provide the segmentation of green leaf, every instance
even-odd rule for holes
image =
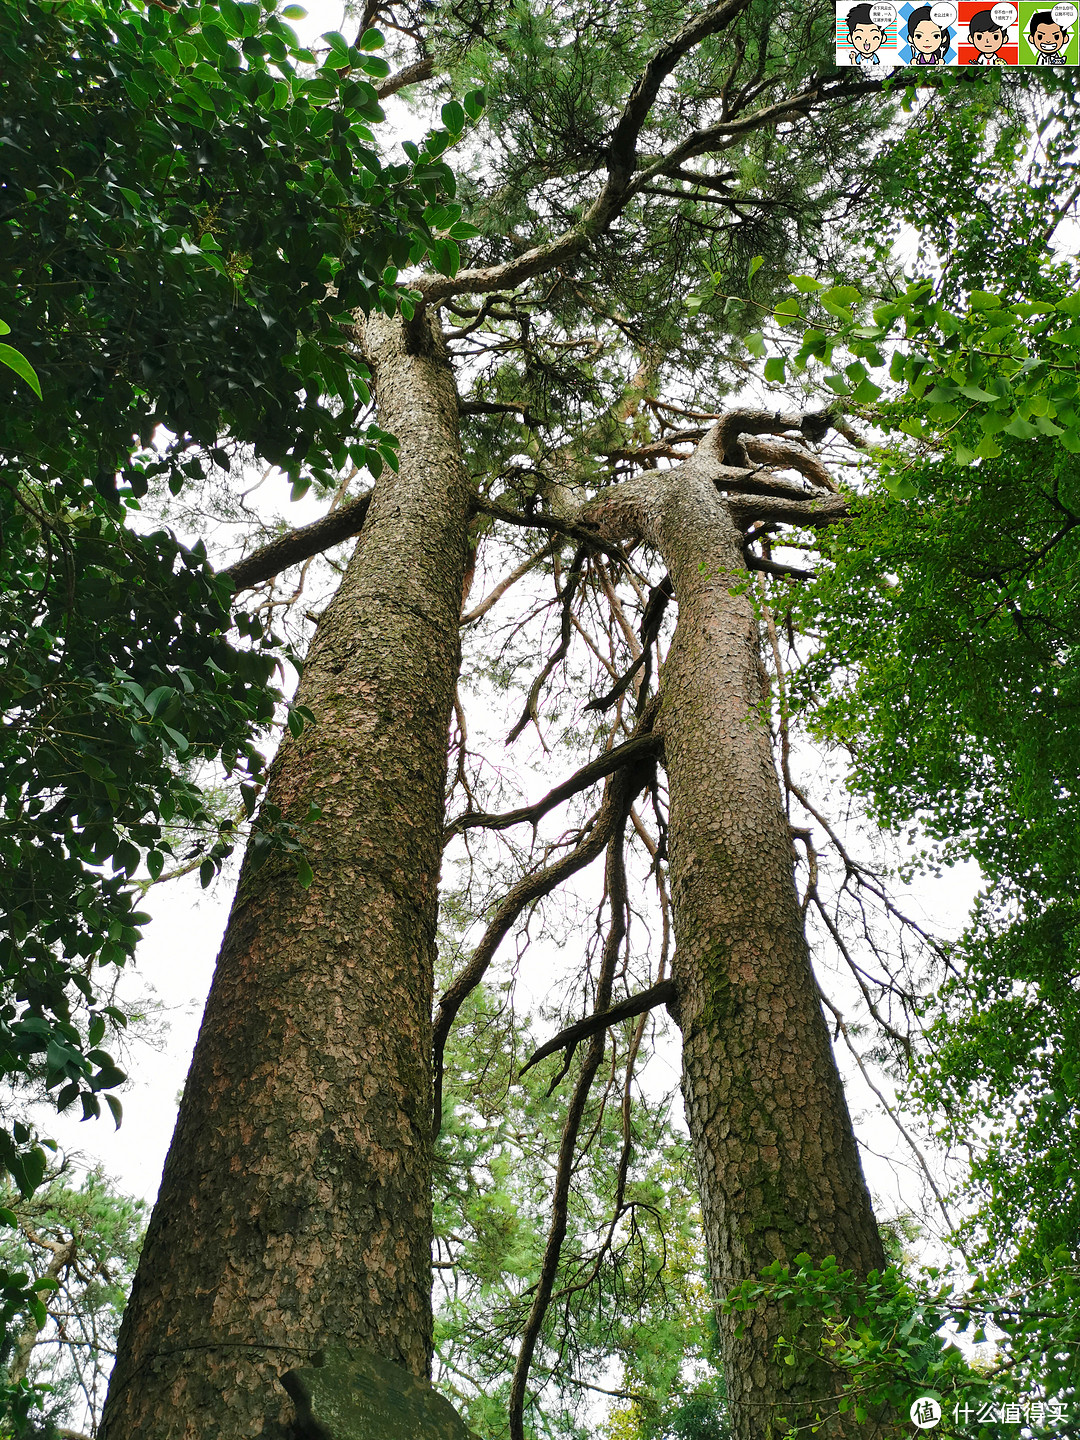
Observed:
[[[307,859],[302,854],[297,857],[297,877],[300,885],[304,890],[310,888],[314,878],[313,871]]]
[[[805,294],[817,292],[824,288],[822,282],[811,276],[805,275],[793,275],[789,276],[789,278],[799,291]]]
[[[905,475],[889,472],[882,475],[884,484],[891,495],[897,499],[912,499],[918,494],[918,488],[911,478]]]
[[[228,31],[235,36],[242,36],[245,32],[244,16],[235,0],[218,0],[218,11]]]
[[[0,343],[0,363],[5,365],[21,377],[30,386],[40,399],[42,395],[39,379],[33,367],[17,349],[5,343]]]
[[[778,356],[771,356],[766,360],[764,368],[764,377],[767,381],[775,383],[783,383],[786,378],[786,362],[784,357]]]
[[[199,867],[199,878],[202,889],[208,888],[214,878],[216,872],[216,868],[213,861],[208,858],[202,861]]]
[[[452,100],[441,106],[441,115],[442,123],[451,134],[457,135],[463,130],[466,117],[464,109],[459,102]]]
[[[1002,307],[1002,302],[1000,295],[977,289],[970,292],[969,298],[972,309],[979,311],[986,311]]]
[[[475,89],[466,93],[463,100],[464,107],[470,119],[475,121],[479,119],[483,112],[485,105],[485,99],[484,90]]]
[[[750,354],[757,358],[762,358],[765,354],[766,349],[763,335],[759,332],[752,332],[744,338],[744,343]]]
[[[158,687],[145,697],[143,703],[144,707],[151,716],[155,715],[162,704],[174,697],[176,693],[172,687],[163,685]]]
[[[764,256],[760,255],[756,255],[750,261],[748,267],[748,279],[752,279],[764,263]]]
[[[163,729],[172,741],[177,751],[182,754],[186,752],[190,747],[188,739],[180,732],[168,725],[163,725]]]
[[[793,297],[788,297],[778,303],[774,311],[774,317],[780,325],[785,326],[792,323],[802,313],[797,299]]]
[[[862,381],[852,393],[851,398],[854,403],[861,404],[873,404],[882,393],[882,388],[867,378]]]
[[[320,38],[326,41],[329,48],[330,53],[324,63],[324,67],[336,69],[346,68],[350,65],[349,44],[343,35],[335,30],[323,34]]]
[[[385,41],[382,32],[374,28],[369,28],[363,33],[358,42],[358,48],[364,51],[371,51],[383,48]]]

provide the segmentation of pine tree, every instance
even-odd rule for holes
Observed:
[[[755,0],[726,0],[695,10],[655,3],[637,15],[562,7],[367,7],[358,40],[378,21],[401,37],[386,90],[422,80],[441,100],[447,144],[466,119],[456,95],[484,90],[487,128],[456,202],[436,194],[424,213],[436,272],[417,277],[395,316],[377,316],[367,296],[353,336],[372,373],[380,428],[398,437],[400,455],[347,511],[358,542],[309,647],[296,704],[314,722],[282,746],[268,782],[261,834],[281,822],[303,836],[310,883],[301,887],[284,861],[249,848],[120,1345],[102,1435],[287,1437],[294,1414],[277,1377],[330,1343],[364,1346],[423,1377],[430,1370],[431,1116],[440,1117],[441,1052],[458,1009],[524,911],[603,854],[606,918],[589,992],[595,1016],[579,1043],[554,1183],[551,1227],[509,1389],[509,1434],[524,1440],[531,1367],[554,1289],[582,1120],[604,1055],[633,905],[627,877],[626,836],[649,852],[675,945],[670,974],[655,972],[638,1008],[667,999],[682,1030],[685,1092],[715,1298],[772,1262],[833,1258],[863,1278],[884,1260],[804,937],[789,825],[772,756],[754,570],[784,585],[799,572],[769,557],[769,535],[784,525],[809,535],[849,513],[815,449],[838,417],[809,409],[722,408],[762,344],[761,333],[792,268],[833,276],[874,260],[872,246],[853,254],[845,224],[894,109],[881,84],[832,70],[831,11],[813,5],[783,16]],[[533,820],[602,780],[602,803],[546,863],[528,862],[490,907],[486,930],[430,1018],[438,872],[463,607],[473,573],[509,525],[550,537],[514,573],[542,566],[556,586],[556,644],[531,681],[513,738],[542,723],[562,664],[591,642],[609,691],[588,701],[596,756],[538,806],[487,815],[469,794],[464,721],[458,706],[459,780],[469,802],[450,835]],[[821,1415],[835,1434],[868,1434],[863,1416],[833,1407],[833,1377],[814,1355],[783,1364],[789,1317],[764,1301],[748,1322],[720,1319],[731,1423],[737,1440],[770,1440]],[[280,544],[233,567],[238,585],[269,581],[284,563]],[[326,546],[325,525],[290,538],[290,561]],[[988,92],[971,84],[968,88],[984,126]],[[651,827],[636,807],[643,793],[655,807]]]

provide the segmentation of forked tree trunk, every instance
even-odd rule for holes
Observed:
[[[683,1037],[683,1096],[697,1164],[712,1285],[717,1299],[776,1259],[790,1263],[803,1250],[819,1261],[829,1255],[861,1275],[883,1264],[882,1249],[808,955],[794,881],[792,846],[771,751],[757,625],[738,531],[713,481],[721,461],[714,430],[683,465],[612,490],[589,511],[612,534],[642,533],[663,557],[674,583],[679,619],[662,678],[661,721],[670,796],[669,860],[676,941],[675,969]],[[747,1316],[721,1316],[722,1351],[735,1440],[779,1440],[788,1430],[781,1417],[802,1424],[835,1412],[834,1381],[821,1367],[783,1364],[775,1350],[787,1322],[777,1310],[763,1308]],[[869,1435],[848,1418],[839,1416],[822,1434]]]
[[[323,817],[309,827],[314,883],[304,892],[290,864],[275,859],[258,871],[245,861],[123,1330],[100,1440],[284,1440],[294,1414],[277,1376],[328,1343],[362,1346],[425,1377],[431,1361],[431,1046],[432,972],[448,730],[459,655],[458,635],[470,493],[457,435],[457,396],[442,345],[429,329],[376,318],[366,326],[382,425],[401,438],[400,475],[384,472],[342,584],[318,626],[297,696],[317,717],[298,741],[286,741],[272,767],[266,800],[297,822],[315,801]]]

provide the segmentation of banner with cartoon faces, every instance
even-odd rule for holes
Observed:
[[[880,76],[893,67],[1080,65],[1080,0],[1060,0],[1049,5],[1043,0],[940,0],[935,5],[908,0],[895,4],[879,0],[836,0],[835,41],[837,65],[860,67],[866,74]]]

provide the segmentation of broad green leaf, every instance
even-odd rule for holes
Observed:
[[[8,367],[23,379],[41,399],[42,395],[40,383],[36,372],[20,351],[5,343],[0,343],[0,363]]]
[[[783,326],[791,324],[801,313],[798,300],[793,297],[788,297],[778,303],[774,311],[774,318]]]
[[[442,123],[451,134],[458,134],[463,130],[466,118],[464,109],[459,102],[452,100],[441,106],[441,115]]]
[[[1004,432],[1018,439],[1033,439],[1038,436],[1039,430],[1020,415],[1015,415],[1004,427]]]
[[[786,362],[784,357],[772,356],[766,360],[764,368],[764,377],[767,381],[775,383],[783,383],[786,378]]]
[[[852,393],[851,398],[856,404],[873,404],[882,393],[882,388],[868,378],[862,381]]]

